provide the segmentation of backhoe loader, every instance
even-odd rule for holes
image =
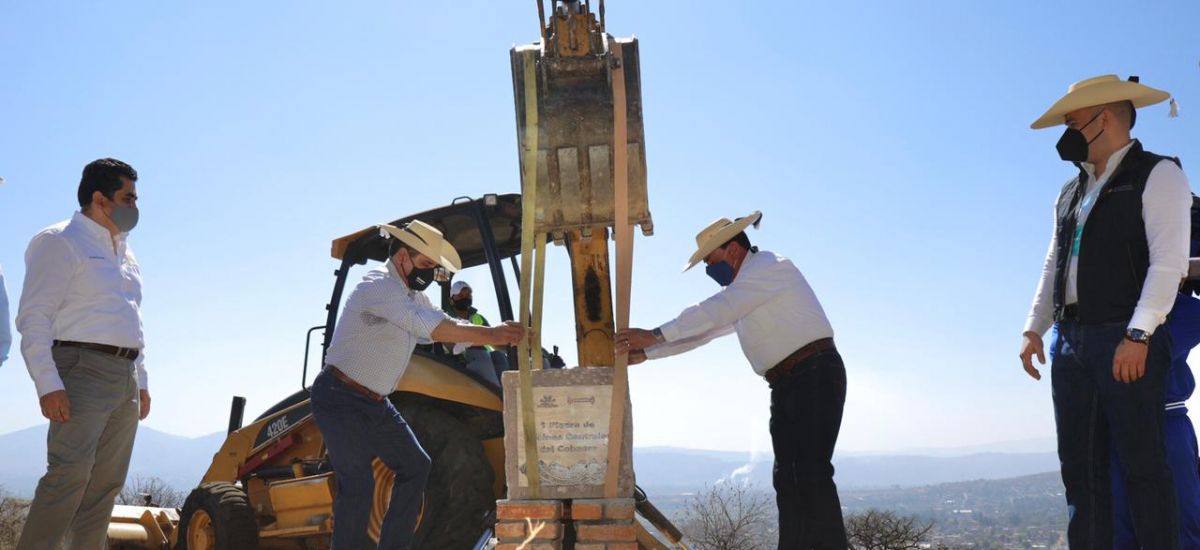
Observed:
[[[110,548],[167,548],[194,550],[269,548],[327,548],[335,519],[331,510],[336,488],[319,431],[312,419],[307,388],[309,359],[306,352],[301,388],[243,426],[244,398],[233,398],[227,438],[181,510],[146,507],[118,506],[109,530]],[[466,368],[462,361],[440,346],[419,346],[391,399],[413,429],[433,463],[416,536],[417,549],[466,549],[479,547],[490,533],[496,500],[505,496],[501,389],[493,379]],[[438,228],[458,250],[464,269],[486,269],[490,274],[502,320],[514,318],[505,265],[515,270],[521,229],[521,195],[494,195],[456,200],[452,204],[392,221],[394,226],[418,219]],[[308,335],[323,332],[322,351],[329,345],[345,287],[355,266],[385,260],[387,245],[374,226],[332,241],[332,256],[339,261],[324,324],[309,330]],[[393,473],[376,460],[376,488],[369,529],[375,539],[388,505]],[[448,300],[450,279],[442,275],[438,285],[444,305]],[[673,529],[644,502],[639,508],[669,530]],[[562,367],[561,357],[547,351],[545,365]]]

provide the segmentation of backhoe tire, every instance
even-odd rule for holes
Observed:
[[[175,550],[233,550],[254,549],[258,547],[258,531],[256,521],[246,493],[238,487],[228,482],[204,483],[189,494],[180,513],[179,534]]]
[[[485,516],[496,506],[493,488],[494,472],[487,459],[479,438],[468,426],[450,414],[426,403],[410,402],[400,396],[392,395],[393,403],[410,426],[424,450],[431,457],[432,465],[424,496],[424,508],[415,538],[414,548],[421,550],[470,550],[483,533]]]

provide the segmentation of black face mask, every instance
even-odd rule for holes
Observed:
[[[1104,112],[1101,110],[1090,120],[1082,127],[1078,129],[1067,128],[1056,145],[1056,148],[1062,160],[1077,163],[1086,162],[1088,158],[1089,145],[1103,134],[1103,128],[1091,141],[1087,140],[1081,130],[1085,128],[1098,118]]]
[[[417,268],[414,263],[412,269],[406,277],[406,281],[410,289],[422,291],[429,287],[434,280],[436,268]]]
[[[472,298],[468,297],[451,301],[453,306],[457,309],[462,310],[468,310],[472,306],[473,302]]]

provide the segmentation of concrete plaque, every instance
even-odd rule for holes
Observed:
[[[608,438],[612,399],[612,369],[605,367],[533,370],[532,375],[533,395],[541,495],[541,499],[601,498],[608,465]],[[509,499],[533,498],[526,469],[523,423],[521,417],[519,375],[515,370],[503,374],[506,465],[506,475]],[[627,409],[617,497],[630,497],[633,489],[631,410]]]

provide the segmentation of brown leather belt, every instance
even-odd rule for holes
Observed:
[[[383,401],[385,397],[371,390],[355,381],[348,375],[341,371],[335,366],[327,364],[326,368],[333,376],[341,381],[351,389],[374,401]]]
[[[129,348],[124,348],[102,344],[84,342],[53,340],[53,347],[72,347],[101,352],[121,358],[131,360],[135,360],[141,352],[137,349]]]
[[[836,349],[832,338],[822,338],[809,343],[794,352],[766,372],[764,377],[768,383],[773,385],[792,371],[801,363],[819,353]]]

